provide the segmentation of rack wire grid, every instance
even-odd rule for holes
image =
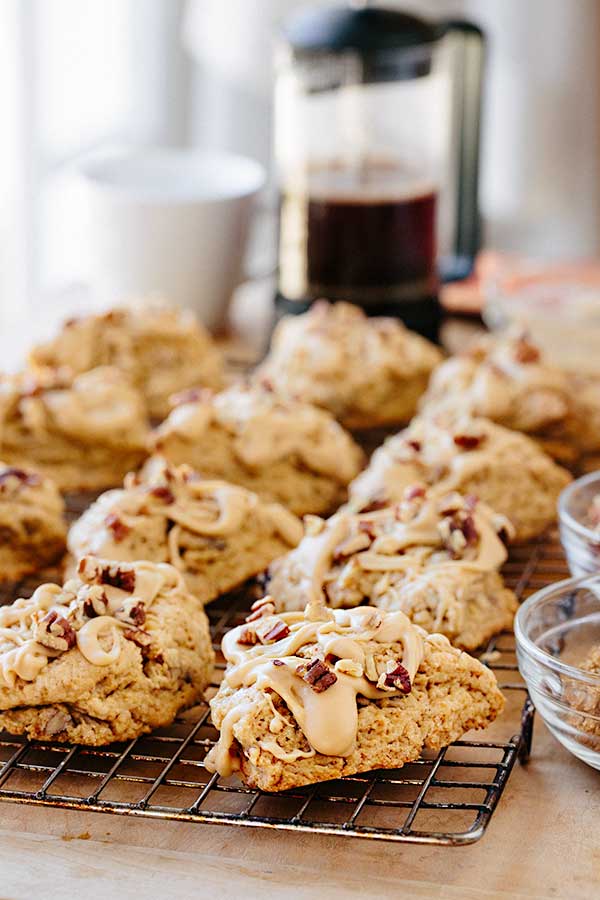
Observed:
[[[513,634],[504,633],[492,639],[480,657],[496,672],[508,706],[497,722],[475,739],[469,735],[436,754],[428,753],[400,769],[376,771],[272,795],[246,787],[235,777],[223,778],[207,773],[202,761],[218,735],[211,723],[207,704],[183,714],[174,724],[122,745],[94,748],[28,740],[0,732],[0,800],[131,816],[254,827],[436,845],[462,845],[475,842],[483,836],[517,759],[525,762],[530,750],[534,712],[516,665]],[[503,574],[522,599],[543,585],[569,574],[555,533],[532,546],[514,548]],[[218,661],[212,693],[217,689],[224,667],[219,645],[225,631],[241,622],[254,595],[248,587],[210,604],[207,610]],[[37,585],[26,582],[12,587],[11,596],[28,593]]]

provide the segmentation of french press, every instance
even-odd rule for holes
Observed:
[[[479,136],[484,40],[479,27],[464,21],[431,22],[395,9],[347,7],[308,9],[296,14],[286,23],[276,57],[275,148],[280,200],[278,290],[276,304],[279,312],[302,312],[318,297],[349,300],[371,314],[399,316],[412,328],[434,337],[439,319],[438,278],[467,275],[480,243],[478,199]]]

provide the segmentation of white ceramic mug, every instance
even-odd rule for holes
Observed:
[[[265,172],[260,164],[249,158],[225,153],[211,153],[190,149],[130,149],[91,154],[77,164],[78,171],[85,184],[89,222],[89,280],[94,294],[101,303],[125,303],[148,296],[158,296],[193,310],[204,324],[215,331],[222,327],[233,290],[241,281],[253,201],[265,182]]]

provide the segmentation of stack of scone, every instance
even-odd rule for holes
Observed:
[[[0,726],[39,738],[95,744],[128,739],[171,721],[180,710],[200,700],[211,676],[213,658],[204,606],[258,575],[266,577],[268,594],[253,605],[245,622],[224,636],[225,677],[210,706],[220,736],[205,764],[225,777],[237,773],[250,785],[276,791],[380,767],[397,767],[491,722],[502,711],[503,699],[492,672],[470,654],[511,624],[518,600],[501,578],[509,544],[538,537],[554,521],[557,496],[571,476],[556,462],[599,451],[597,386],[585,383],[574,400],[572,377],[549,365],[526,337],[488,338],[467,354],[444,361],[439,350],[392,319],[370,319],[350,304],[321,302],[305,315],[284,320],[275,331],[271,352],[249,380],[224,386],[222,359],[206,333],[182,314],[164,308],[118,310],[69,322],[55,339],[31,352],[31,369],[0,386],[0,514],[5,524],[4,579],[14,579],[65,557],[66,581],[39,586],[32,597],[0,609]],[[347,430],[391,426],[407,426],[376,450],[366,468],[363,450]],[[66,532],[61,491],[106,489]]]

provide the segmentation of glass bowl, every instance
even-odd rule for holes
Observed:
[[[587,574],[600,573],[600,532],[594,530],[585,524],[588,512],[595,496],[600,494],[600,471],[596,471],[576,480],[561,492],[558,505],[560,537],[572,575],[578,577]]]
[[[596,769],[600,769],[600,574],[576,579],[568,579],[549,586],[529,597],[518,610],[515,625],[518,665],[537,711],[558,741],[575,756]],[[598,648],[597,657],[598,674],[584,670],[581,665],[594,647]]]

